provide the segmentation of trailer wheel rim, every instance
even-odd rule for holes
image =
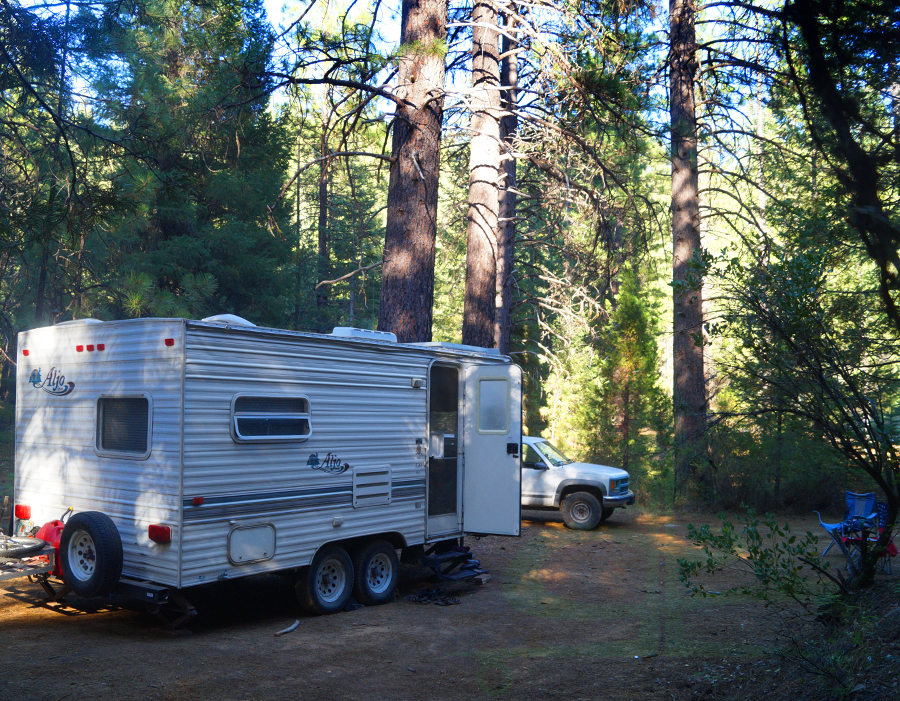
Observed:
[[[318,570],[316,577],[316,589],[319,596],[325,603],[332,603],[340,599],[347,587],[347,573],[342,562],[336,558],[329,558],[322,563]]]
[[[393,573],[392,570],[393,566],[391,561],[386,555],[379,553],[372,558],[368,567],[366,577],[367,583],[371,591],[376,594],[380,594],[384,592],[391,586]]]
[[[81,581],[88,581],[95,573],[97,559],[95,542],[87,531],[77,530],[69,541],[68,550],[68,560],[72,576]]]
[[[586,522],[591,516],[591,509],[588,504],[579,501],[571,506],[570,513],[573,520],[579,522]]]

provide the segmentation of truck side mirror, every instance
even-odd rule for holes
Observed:
[[[538,461],[540,462],[533,463],[531,466],[533,469],[542,470],[549,470],[549,466],[544,462],[542,461]]]

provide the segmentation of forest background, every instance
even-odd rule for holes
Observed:
[[[237,314],[259,325],[327,333],[334,325],[395,330],[401,340],[436,340],[498,346],[526,370],[526,429],[549,438],[574,458],[623,466],[643,504],[681,502],[783,509],[835,508],[845,489],[880,490],[896,519],[898,462],[893,440],[898,403],[898,188],[900,184],[900,10],[890,2],[672,2],[555,0],[391,3],[348,0],[288,3],[274,25],[259,0],[111,0],[26,3],[0,0],[0,335],[3,399],[13,406],[17,332],[70,319]]]

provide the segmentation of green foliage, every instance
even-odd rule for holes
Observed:
[[[772,515],[767,515],[761,523],[752,509],[747,511],[740,533],[724,514],[720,514],[721,528],[718,534],[708,525],[688,525],[688,538],[703,550],[705,558],[693,560],[686,558],[679,558],[679,578],[692,596],[747,595],[764,602],[768,605],[795,602],[808,614],[815,614],[820,606],[847,590],[839,571],[833,575],[828,572],[828,562],[822,561],[818,554],[818,537],[809,532],[799,536],[792,533],[788,524],[779,524]],[[737,573],[738,582],[721,591],[712,591],[698,577],[725,572]]]
[[[646,281],[642,281],[631,266],[623,268],[616,296],[610,301],[611,311],[586,320],[573,316],[570,323],[581,323],[580,334],[563,348],[543,357],[552,369],[543,384],[545,395],[541,415],[547,426],[549,435],[568,455],[623,468],[631,473],[633,487],[643,496],[650,496],[652,485],[666,475],[665,448],[668,438],[669,406],[660,384],[660,356],[656,306]],[[558,338],[572,338],[572,330],[559,326]]]
[[[396,52],[398,56],[408,57],[425,56],[433,56],[446,57],[448,50],[447,44],[445,40],[435,40],[424,42],[418,40],[408,44],[403,44],[399,46]]]
[[[624,270],[601,352],[599,375],[601,381],[598,393],[589,399],[597,430],[590,445],[591,454],[603,461],[611,461],[629,471],[637,469],[639,474],[648,470],[648,464],[641,465],[663,442],[667,429],[668,401],[660,386],[660,363],[658,305],[652,301],[646,285],[642,286],[634,269],[629,267]]]

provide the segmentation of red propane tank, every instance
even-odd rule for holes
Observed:
[[[44,524],[35,536],[36,537],[50,544],[56,551],[54,568],[52,574],[61,578],[62,575],[60,562],[59,551],[61,537],[65,524],[62,520],[54,520]]]

